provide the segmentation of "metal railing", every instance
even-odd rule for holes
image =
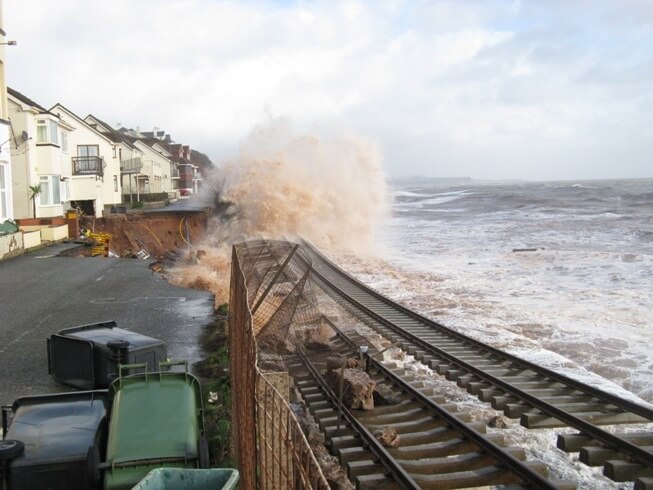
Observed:
[[[296,246],[290,243],[258,240],[234,245],[232,252],[231,285],[229,313],[230,367],[232,398],[232,445],[241,475],[240,486],[244,489],[307,489],[328,490],[329,486],[290,406],[271,381],[257,366],[257,338],[285,337],[292,322],[299,317],[305,318],[313,314],[302,293],[311,267],[306,268],[304,260],[298,260]]]
[[[142,169],[143,163],[141,157],[136,157],[131,159],[121,160],[120,165],[120,169],[121,173],[138,173]]]
[[[103,158],[98,156],[85,156],[72,157],[72,175],[94,175],[102,177],[103,176],[104,162]]]

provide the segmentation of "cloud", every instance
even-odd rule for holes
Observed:
[[[54,10],[46,0],[23,0],[5,4],[5,31],[20,44],[7,50],[7,78],[11,86],[46,106],[60,101],[82,116],[92,112],[108,122],[150,129],[153,125],[170,131],[174,138],[208,153],[217,163],[231,156],[242,138],[267,113],[287,116],[299,127],[325,122],[342,124],[379,141],[390,174],[465,175],[480,178],[568,178],[653,176],[650,166],[653,94],[649,89],[653,64],[653,11],[647,1],[609,2],[558,1],[544,3],[491,1],[302,1],[298,2],[189,0],[119,0],[91,4],[77,0],[60,0]]]

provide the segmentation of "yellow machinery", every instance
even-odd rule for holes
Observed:
[[[105,233],[96,233],[86,230],[84,233],[86,237],[94,241],[93,242],[91,256],[103,255],[104,257],[108,257],[109,253],[109,246],[111,238],[111,234]]]

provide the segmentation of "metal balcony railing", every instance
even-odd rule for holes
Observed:
[[[143,167],[143,163],[140,157],[132,158],[131,159],[121,160],[120,165],[120,169],[121,173],[127,173],[125,174],[135,173],[139,173]]]
[[[95,175],[103,178],[103,172],[104,162],[102,157],[96,156],[85,156],[81,157],[72,157],[72,170],[73,175]]]

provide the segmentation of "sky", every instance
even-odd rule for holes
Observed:
[[[303,1],[113,0],[106,2],[34,0],[4,1],[4,31],[19,45],[7,47],[6,78],[10,86],[47,108],[59,102],[83,117],[90,113],[109,123],[147,130],[158,128],[169,132],[174,140],[208,154],[216,165],[233,157],[252,127],[271,117],[286,117],[298,133],[327,126],[359,135],[377,144],[388,176],[414,175],[484,179],[560,180],[653,177],[653,2],[649,0],[455,0]]]

